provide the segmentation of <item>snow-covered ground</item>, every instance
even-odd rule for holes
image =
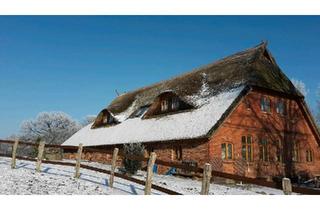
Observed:
[[[17,160],[17,168],[12,170],[10,165],[12,159],[0,157],[0,194],[85,194],[94,195],[103,194],[110,195],[114,194],[119,195],[140,195],[144,194],[144,186],[116,177],[113,189],[108,186],[109,175],[88,170],[82,168],[80,179],[73,178],[74,172],[74,168],[69,166],[62,166],[46,164],[42,164],[42,173],[35,172],[35,162]],[[201,182],[197,180],[155,174],[153,183],[184,194],[199,194],[201,187]],[[210,194],[217,194],[224,195],[228,194],[237,195],[268,194],[284,194],[279,190],[251,185],[231,185],[211,184],[210,189]],[[101,168],[108,169],[110,166],[97,163],[91,163],[87,162],[86,164]],[[141,171],[134,177],[140,179],[145,179],[145,172]],[[158,195],[165,194],[152,189],[152,194]]]

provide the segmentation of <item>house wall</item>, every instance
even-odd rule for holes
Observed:
[[[209,160],[208,145],[208,139],[194,139],[192,140],[186,140],[172,141],[166,142],[150,143],[145,145],[148,151],[152,150],[157,154],[157,158],[161,160],[168,161],[182,162],[183,161],[193,161],[197,162],[198,166],[201,167]],[[159,164],[158,169],[158,173],[165,173],[171,168],[164,166],[160,166]],[[181,158],[183,159],[178,159],[177,155],[177,149],[178,151],[181,146]]]
[[[307,173],[311,176],[320,174],[320,155],[318,146],[316,140],[309,127],[297,103],[291,99],[285,99],[287,106],[287,115],[282,115],[277,113],[275,104],[281,96],[274,95],[259,91],[251,91],[245,96],[231,114],[214,134],[211,136],[209,144],[209,156],[214,169],[251,177],[262,177],[266,178],[279,175],[293,176],[297,174]],[[241,138],[248,135],[252,136],[253,144],[253,161],[249,162],[242,160],[241,150],[242,148]],[[221,143],[233,143],[233,160],[222,160],[221,155]],[[259,139],[267,139],[268,157],[268,161],[261,161],[259,157]],[[260,103],[261,97],[267,95],[271,101],[271,113],[261,112]],[[283,158],[285,163],[277,162],[277,141],[283,140]],[[298,156],[298,162],[292,161],[292,142],[297,140]],[[313,154],[313,162],[306,162],[306,149],[312,150]]]

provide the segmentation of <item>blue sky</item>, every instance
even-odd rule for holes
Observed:
[[[22,120],[34,118],[40,111],[64,111],[79,120],[89,114],[96,114],[116,96],[115,89],[121,92],[132,90],[179,74],[241,50],[257,45],[263,40],[268,40],[269,48],[280,66],[288,77],[302,80],[310,91],[307,97],[307,102],[315,110],[316,89],[320,83],[319,69],[320,63],[320,16],[0,16],[0,138],[18,132]]]

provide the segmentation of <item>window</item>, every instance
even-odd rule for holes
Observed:
[[[260,160],[264,161],[268,161],[268,146],[267,139],[260,139],[259,142],[259,156]]]
[[[250,136],[242,136],[242,159],[248,161],[253,161],[253,152],[252,137]]]
[[[312,162],[313,160],[313,154],[311,150],[306,150],[306,161],[308,162]]]
[[[269,98],[265,97],[261,97],[260,106],[261,106],[261,110],[265,112],[271,112],[271,108],[270,103],[271,103]]]
[[[96,118],[91,128],[93,129],[102,127],[115,125],[119,123],[119,121],[113,116],[111,112],[110,112],[106,109],[105,109],[101,111]]]
[[[179,99],[177,97],[173,97],[171,102],[172,102],[171,106],[172,110],[176,110],[179,109]]]
[[[163,99],[161,102],[161,111],[163,112],[168,110],[168,100],[167,99]]]
[[[292,161],[296,161],[295,162],[299,161],[299,153],[298,146],[296,141],[293,141],[292,150]]]
[[[183,100],[179,98],[180,97],[171,91],[165,91],[157,96],[152,104],[150,104],[148,110],[142,115],[144,120],[158,115],[171,114],[176,114],[176,113],[193,109],[194,107]]]
[[[147,111],[149,107],[150,106],[144,106],[142,107],[141,107],[133,114],[131,118],[134,118],[143,116]]]
[[[221,158],[225,160],[232,160],[233,158],[233,145],[230,143],[225,143],[221,144]]]
[[[284,115],[286,110],[286,108],[285,104],[283,100],[278,100],[276,107],[276,112],[279,114]]]
[[[179,146],[177,147],[176,147],[175,151],[176,155],[176,159],[178,160],[182,160],[182,148],[183,147]]]
[[[278,140],[277,144],[276,153],[276,161],[279,162],[283,162],[283,145],[282,140]]]

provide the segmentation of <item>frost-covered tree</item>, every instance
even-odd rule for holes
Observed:
[[[94,115],[87,115],[81,123],[82,126],[85,126],[89,124],[94,122],[96,118],[96,116]]]
[[[295,78],[291,79],[291,81],[295,87],[296,88],[306,97],[309,91],[306,86],[304,82],[300,80],[294,79]]]
[[[78,122],[74,120],[68,115],[62,112],[43,112],[38,114],[38,115],[35,119],[31,120],[24,121],[21,125],[21,137],[23,140],[35,142],[39,138],[43,139],[47,144],[61,144],[65,141],[81,128],[81,126]]]

